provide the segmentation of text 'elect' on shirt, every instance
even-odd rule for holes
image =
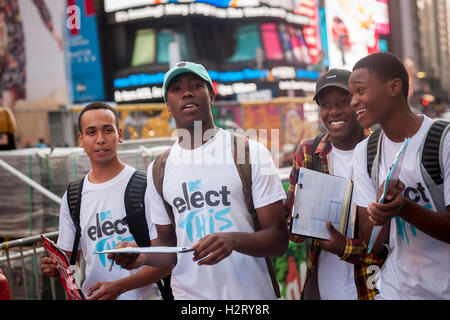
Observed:
[[[115,264],[109,273],[110,260],[104,254],[94,254],[94,252],[113,248],[119,243],[125,241],[134,241],[134,238],[130,232],[125,220],[126,214],[124,202],[124,195],[126,186],[135,169],[127,165],[119,174],[112,179],[104,183],[96,184],[90,183],[86,174],[83,186],[80,214],[80,224],[82,232],[80,240],[80,247],[86,262],[85,274],[86,278],[82,286],[83,292],[87,295],[90,287],[99,281],[111,281],[127,277],[141,269],[127,270]],[[67,202],[67,195],[64,194],[61,205],[60,216],[58,245],[62,250],[71,251],[75,234],[75,227],[71,218]],[[161,299],[159,291],[155,283],[151,285],[126,292],[119,296],[118,299],[140,300],[145,299]],[[151,222],[148,205],[146,205],[146,214],[151,239],[156,238],[156,228]],[[146,203],[149,201],[148,187],[145,195]]]
[[[182,149],[177,142],[172,147],[166,163],[163,190],[165,200],[172,206],[176,224],[177,246],[190,247],[207,235],[217,232],[253,232],[253,222],[245,204],[241,181],[234,163],[232,153],[232,138],[230,133],[220,129],[213,138],[200,147],[193,150]],[[175,299],[274,299],[275,297],[264,258],[257,258],[233,252],[230,256],[213,266],[199,266],[192,260],[192,254],[179,254],[177,264],[173,270],[171,283]],[[255,208],[259,208],[284,199],[286,196],[268,150],[260,143],[250,140],[250,151],[252,167],[252,190]],[[152,183],[152,163],[149,167],[148,178],[152,219],[155,224],[166,225],[171,223],[160,197]]]

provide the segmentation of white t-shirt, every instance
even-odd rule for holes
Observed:
[[[450,299],[450,245],[431,237],[399,217],[394,217],[391,221],[389,242],[390,252],[381,273],[377,286],[380,292],[376,299]],[[423,115],[424,120],[419,130],[410,140],[406,149],[399,179],[406,185],[402,195],[431,210],[437,211],[422,177],[419,156],[421,146],[428,130],[434,121]],[[367,172],[366,157],[367,139],[356,146],[354,160],[355,203],[362,207],[367,207],[371,203],[376,201],[376,191]],[[379,178],[380,186],[385,180],[389,167],[392,162],[402,143],[391,142],[382,132],[382,154],[379,167]],[[444,188],[445,206],[450,205],[450,134],[446,134],[443,147]]]
[[[231,151],[231,137],[230,133],[220,129],[213,138],[200,147],[193,150],[182,149],[177,142],[173,145],[166,163],[163,188],[164,199],[172,206],[176,224],[177,246],[190,247],[207,235],[216,232],[254,232],[252,219],[245,204],[241,181],[234,163]],[[217,264],[210,266],[199,266],[193,259],[192,253],[178,254],[178,261],[172,273],[171,284],[175,299],[221,300],[230,299],[240,300],[249,299],[276,299],[264,257],[258,258],[232,251],[232,254]],[[263,145],[251,140],[250,149],[252,168],[252,191],[255,208],[259,208],[283,199],[286,197],[269,152]],[[150,201],[152,221],[156,224],[166,225],[171,223],[160,197],[155,188],[152,177],[153,162],[149,167],[148,176],[148,188],[150,192]]]
[[[318,280],[320,296],[322,300],[354,300],[358,299],[357,291],[354,279],[354,265],[341,260],[338,256],[327,251],[321,250],[318,260]],[[333,175],[342,177],[352,179],[352,164],[353,150],[348,151],[340,150],[332,146]]]
[[[119,242],[135,240],[123,220],[126,216],[124,201],[124,194],[126,186],[135,169],[127,165],[118,175],[105,183],[97,184],[90,183],[87,174],[84,180],[80,212],[81,239],[79,247],[82,251],[86,264],[85,274],[86,278],[82,286],[82,290],[86,295],[95,283],[101,281],[111,281],[127,277],[139,270],[126,270],[115,264],[110,273],[109,269],[111,261],[104,255],[94,254],[94,252],[114,248]],[[62,250],[72,251],[75,233],[75,229],[67,203],[67,195],[64,194],[61,205],[59,223],[59,232],[58,245]],[[123,293],[118,299],[138,300],[147,299],[161,299],[158,286],[154,283],[150,285]],[[151,239],[156,238],[156,229],[151,220],[148,206],[146,206],[146,215]],[[148,188],[144,198],[148,201]]]

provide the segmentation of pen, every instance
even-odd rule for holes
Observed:
[[[114,262],[114,259],[111,259],[111,264],[109,270],[110,272],[112,270]],[[116,249],[117,247],[120,243],[121,243],[120,239],[118,245],[116,245]]]
[[[111,259],[111,263],[110,266],[109,271],[111,271],[114,263],[114,259]]]

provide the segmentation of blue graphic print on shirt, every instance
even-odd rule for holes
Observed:
[[[95,251],[101,251],[115,248],[120,242],[128,241],[130,242],[135,240],[133,236],[124,237],[123,235],[128,231],[128,227],[125,219],[118,219],[113,222],[112,219],[112,213],[110,209],[106,211],[102,211],[96,214],[95,225],[91,226],[87,228],[87,234],[90,239],[97,242],[95,246]],[[105,268],[111,260],[107,258],[105,254],[99,254],[98,257]]]
[[[177,197],[173,200],[173,204],[177,210],[179,214],[187,213],[178,225],[179,228],[185,229],[189,240],[194,243],[209,234],[219,231],[223,231],[232,227],[233,223],[229,216],[231,212],[229,198],[230,192],[227,186],[222,186],[220,190],[210,190],[202,193],[202,180],[183,182],[181,186],[183,197]]]
[[[425,189],[419,181],[416,188],[412,187],[406,187],[403,191],[403,196],[417,203],[421,201],[425,203],[420,205],[431,211],[432,206],[428,198],[425,193]],[[416,226],[410,224],[404,220],[397,216],[394,218],[396,219],[397,233],[401,238],[403,242],[406,238],[407,245],[410,246],[410,241],[417,236]],[[410,231],[412,238],[408,236],[407,226],[409,226]]]

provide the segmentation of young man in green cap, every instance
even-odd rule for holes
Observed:
[[[175,299],[236,299],[275,299],[276,295],[271,283],[268,267],[264,257],[283,255],[288,245],[288,232],[284,221],[282,200],[286,197],[269,152],[261,143],[248,141],[251,166],[251,191],[256,212],[261,228],[257,232],[247,206],[242,184],[233,153],[234,137],[231,133],[215,127],[211,111],[215,96],[212,82],[205,68],[201,65],[189,62],[179,62],[166,74],[163,87],[164,99],[176,123],[179,139],[166,155],[163,173],[158,176],[163,180],[161,197],[152,178],[157,161],[150,165],[148,171],[148,187],[150,191],[150,205],[152,220],[157,228],[159,244],[165,246],[194,247],[194,254],[182,253],[176,255],[115,255],[116,262],[126,268],[135,268],[145,264],[159,266],[177,262],[172,274],[171,285]],[[166,209],[166,205],[173,214],[173,223]]]

